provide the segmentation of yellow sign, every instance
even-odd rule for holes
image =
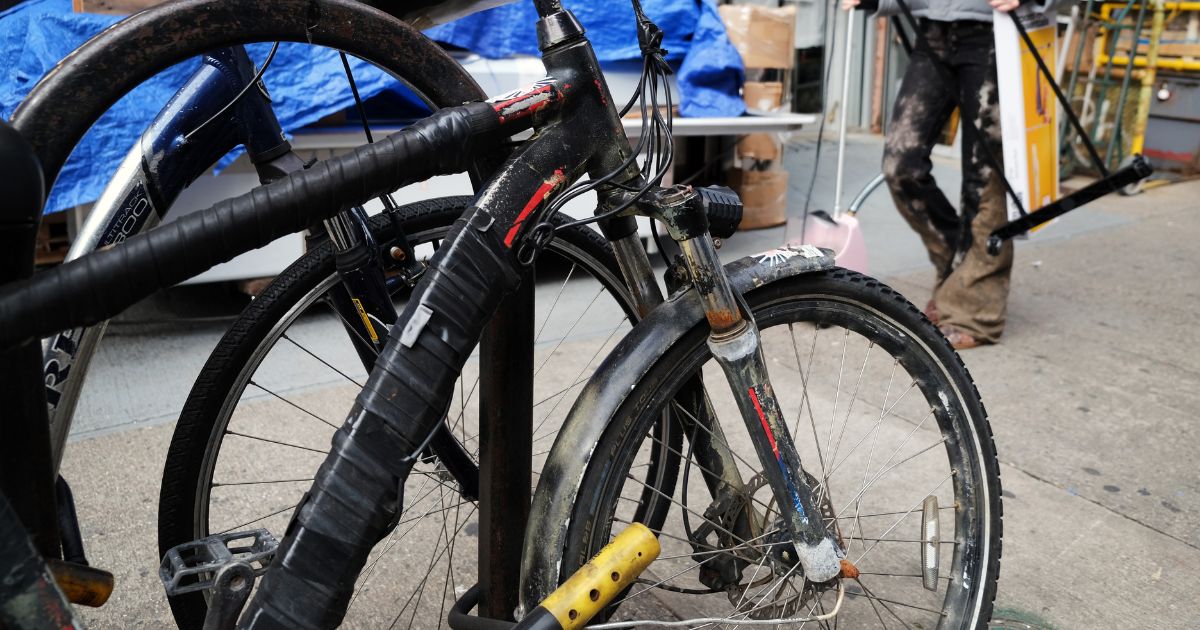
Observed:
[[[1036,60],[1021,37],[1010,15],[996,12],[994,18],[998,88],[1005,174],[1026,211],[1032,212],[1058,199],[1059,195],[1057,112],[1058,104],[1048,79],[1040,70]],[[1039,55],[1050,66],[1056,58],[1056,27],[1052,16],[1043,13],[1032,3],[1017,10],[1017,15]],[[1021,216],[1017,206],[1009,197],[1008,214],[1010,220]]]

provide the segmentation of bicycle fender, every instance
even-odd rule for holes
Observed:
[[[531,610],[557,587],[562,577],[559,562],[577,493],[595,445],[629,394],[656,362],[687,333],[705,322],[703,306],[696,292],[690,288],[675,294],[655,309],[619,342],[588,381],[564,422],[545,464],[533,498],[522,558],[521,577],[521,611]],[[740,259],[724,266],[735,293],[742,295],[779,280],[832,268],[835,264],[832,252],[808,245],[782,247]]]

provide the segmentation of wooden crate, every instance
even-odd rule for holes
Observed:
[[[39,227],[35,252],[35,262],[36,266],[54,265],[62,262],[66,255],[70,245],[67,222],[68,212],[57,212],[43,217]]]
[[[124,15],[138,12],[144,9],[163,3],[167,0],[73,0],[73,8],[75,12],[119,14]]]

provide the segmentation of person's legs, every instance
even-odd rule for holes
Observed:
[[[951,61],[958,69],[960,109],[964,122],[962,167],[963,171],[962,205],[962,231],[959,237],[960,246],[951,271],[936,291],[935,298],[942,325],[965,333],[979,343],[995,343],[1002,333],[1006,318],[1006,308],[1013,257],[1013,243],[1006,242],[1000,254],[992,257],[986,250],[986,240],[992,231],[1007,221],[1006,197],[999,173],[988,159],[980,140],[965,126],[965,121],[973,121],[996,160],[1002,160],[993,37],[989,24],[956,23]]]
[[[937,271],[937,284],[941,283],[950,269],[961,231],[958,215],[932,177],[931,150],[954,107],[955,89],[934,65],[935,61],[921,51],[914,51],[900,88],[886,138],[883,161],[883,172],[897,209],[922,240]],[[944,55],[946,23],[924,22],[923,31],[936,55]]]

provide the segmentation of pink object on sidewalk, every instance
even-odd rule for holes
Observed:
[[[864,239],[860,225],[856,217],[845,212],[835,219],[824,212],[819,211],[809,214],[804,225],[799,225],[800,220],[794,220],[795,224],[789,226],[788,233],[795,235],[787,244],[810,244],[833,251],[838,265],[864,274],[868,274],[868,258]]]

